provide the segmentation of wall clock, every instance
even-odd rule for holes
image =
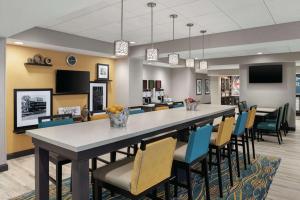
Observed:
[[[69,66],[75,66],[77,62],[77,58],[73,55],[69,55],[69,57],[68,55],[66,61]]]

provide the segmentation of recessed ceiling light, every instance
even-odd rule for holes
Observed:
[[[262,52],[258,52],[257,55],[262,55],[264,53]]]
[[[137,42],[134,41],[130,41],[130,44],[135,44]]]
[[[24,43],[20,41],[15,41],[14,44],[19,45],[23,45]]]

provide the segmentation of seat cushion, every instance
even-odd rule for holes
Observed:
[[[174,153],[174,157],[173,159],[177,161],[185,162],[185,159],[187,147],[187,143],[178,141],[176,145],[176,149]]]
[[[210,142],[212,144],[216,144],[217,136],[218,136],[218,132],[212,132]]]
[[[126,158],[97,169],[93,172],[93,177],[97,180],[101,181],[102,182],[108,183],[115,186],[130,192],[131,180],[131,175],[133,168],[133,164],[134,158]]]
[[[263,130],[276,131],[276,123],[268,122],[261,122],[257,124],[257,129]]]

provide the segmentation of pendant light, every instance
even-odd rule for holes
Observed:
[[[169,60],[169,64],[174,65],[178,65],[179,61],[179,54],[172,52],[174,53],[169,54],[168,59]],[[169,18],[172,18],[173,24],[173,41],[174,43],[175,33],[175,19],[179,16],[175,14],[173,14],[169,16],[171,17]]]
[[[118,40],[114,42],[114,50],[115,56],[119,57],[128,56],[129,48],[129,42],[124,40],[123,39],[123,0],[121,0],[121,40]]]
[[[206,30],[202,30],[199,32],[201,32],[203,36],[202,39],[202,49],[203,47],[202,56],[202,60],[200,62],[200,66],[199,64],[200,70],[200,71],[205,72],[207,72],[208,66],[207,61],[205,61],[204,56],[204,48],[205,50],[204,43],[204,36],[207,31]]]
[[[158,61],[158,49],[154,48],[153,41],[153,9],[156,5],[156,3],[152,2],[150,2],[146,5],[151,8],[151,48],[146,49],[146,61]]]
[[[189,29],[189,57],[190,58],[186,59],[186,67],[194,68],[195,64],[195,60],[192,58],[191,57],[191,28],[192,28],[194,24],[192,23],[188,23],[187,26]]]

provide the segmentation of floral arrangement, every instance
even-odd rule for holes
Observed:
[[[195,111],[197,107],[197,106],[199,103],[199,101],[197,101],[193,98],[189,97],[185,99],[186,106],[186,110],[191,111]]]

